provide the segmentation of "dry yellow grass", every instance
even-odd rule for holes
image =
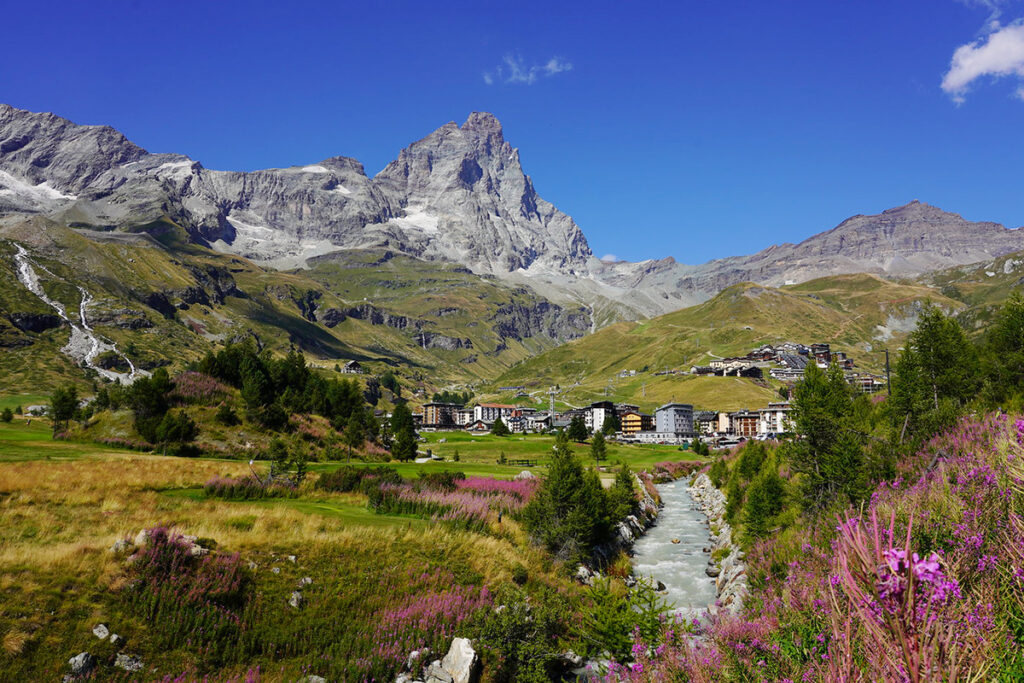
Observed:
[[[509,580],[511,567],[524,562],[538,572],[543,564],[543,553],[528,548],[523,530],[510,518],[492,526],[497,537],[458,531],[439,526],[422,528],[363,526],[282,506],[170,497],[160,493],[161,489],[197,486],[214,476],[241,476],[249,471],[246,463],[183,459],[131,454],[103,455],[76,461],[62,462],[33,461],[4,464],[0,471],[0,571],[26,567],[75,575],[99,573],[106,583],[117,575],[117,564],[107,550],[115,541],[160,524],[170,524],[183,533],[216,539],[220,546],[243,552],[304,547],[313,549],[327,543],[336,551],[372,545],[388,553],[388,549],[427,543],[449,549],[454,556],[464,557],[488,581]],[[338,497],[345,503],[361,502],[361,496],[351,495]],[[251,520],[251,524],[232,523],[240,518]]]

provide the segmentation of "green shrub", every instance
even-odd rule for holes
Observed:
[[[583,627],[587,640],[591,642],[594,655],[607,649],[618,662],[630,661],[632,657],[633,633],[637,632],[644,643],[655,644],[661,635],[661,618],[667,607],[646,579],[641,579],[631,588],[625,591],[617,590],[610,578],[597,578],[587,591],[589,603],[584,609]]]
[[[463,472],[442,471],[438,472],[429,472],[421,470],[417,484],[422,487],[440,490],[453,491],[456,489],[456,481],[465,480],[466,476]]]
[[[722,488],[725,484],[729,475],[729,469],[722,457],[716,459],[709,470],[708,475],[715,487]]]
[[[785,485],[783,481],[775,471],[770,469],[757,477],[751,484],[746,492],[746,502],[744,508],[744,517],[747,533],[756,538],[760,538],[766,535],[770,529],[773,518],[783,510],[785,499]]]
[[[217,422],[225,426],[233,426],[239,424],[240,420],[234,410],[227,404],[222,404],[219,408],[215,416]]]
[[[512,579],[514,583],[520,586],[524,585],[528,580],[528,570],[521,564],[516,564],[512,570]]]
[[[482,647],[489,674],[496,683],[543,683],[559,679],[559,664],[557,651],[553,646],[565,632],[566,605],[564,597],[547,588],[533,595],[529,595],[518,587],[505,585],[499,588],[495,596],[495,604],[502,608],[490,610],[480,626],[478,641]]]

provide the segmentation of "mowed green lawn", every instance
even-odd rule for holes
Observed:
[[[45,405],[49,404],[50,398],[49,396],[30,394],[22,394],[24,395],[0,396],[0,409],[9,408],[13,411],[20,405],[25,410],[28,406],[35,405]]]
[[[554,436],[542,434],[513,434],[506,437],[498,437],[488,434],[474,434],[458,431],[444,432],[428,432],[423,434],[427,441],[419,446],[421,451],[429,450],[450,462],[458,450],[460,463],[443,463],[454,469],[460,469],[469,474],[470,468],[484,465],[490,468],[499,468],[498,461],[502,453],[510,460],[536,460],[541,467],[547,464],[555,441]],[[644,469],[658,462],[701,459],[688,450],[681,450],[679,446],[657,445],[628,445],[607,441],[607,459],[601,465],[613,465],[620,461],[626,463],[633,469]],[[590,443],[574,444],[571,449],[586,463],[591,462]],[[511,467],[516,472],[521,471],[522,467]],[[488,472],[493,476],[501,476],[496,473]]]
[[[67,460],[100,453],[115,452],[108,448],[97,445],[73,443],[52,440],[52,429],[48,421],[38,418],[17,418],[10,423],[0,423],[0,462],[8,462],[43,459]]]

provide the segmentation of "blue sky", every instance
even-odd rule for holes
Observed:
[[[388,2],[276,3],[100,1],[11,3],[4,10],[4,58],[0,64],[0,101],[35,111],[52,111],[80,123],[109,123],[152,152],[184,152],[210,168],[243,170],[307,163],[336,155],[355,156],[373,175],[409,143],[452,119],[461,123],[472,110],[494,111],[541,195],[577,219],[595,252],[635,260],[670,255],[687,264],[757,250],[774,243],[801,240],[858,213],[875,213],[917,198],[974,219],[1024,226],[1024,1],[963,0],[823,2],[777,1],[628,3]]]

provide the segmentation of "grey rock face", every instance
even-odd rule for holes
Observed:
[[[14,326],[23,331],[30,332],[40,332],[58,327],[63,324],[61,319],[56,315],[51,314],[19,313],[16,312],[9,315],[9,319]]]
[[[493,330],[501,337],[521,340],[525,338],[537,336],[546,336],[553,339],[569,340],[581,337],[590,331],[591,325],[590,317],[585,308],[567,309],[547,301],[542,301],[530,306],[511,302],[500,306],[494,318]]]
[[[81,228],[166,230],[172,222],[186,229],[196,241],[275,267],[292,268],[337,250],[372,247],[459,263],[475,271],[523,284],[565,306],[524,310],[512,304],[492,322],[502,335],[520,339],[539,334],[565,340],[585,333],[591,323],[587,309],[570,308],[567,303],[582,301],[607,307],[606,319],[659,314],[704,301],[731,284],[746,281],[775,286],[835,274],[864,272],[910,277],[934,270],[987,260],[1024,248],[1024,231],[1006,229],[994,223],[977,223],[916,201],[873,216],[854,216],[833,229],[796,244],[775,245],[752,255],[715,260],[701,265],[683,265],[670,258],[633,263],[596,260],[574,220],[539,197],[495,116],[475,111],[461,126],[451,121],[403,151],[371,180],[357,160],[335,156],[315,164],[247,173],[209,170],[187,156],[148,153],[108,126],[80,126],[52,114],[33,113],[0,104],[0,214],[35,213]],[[214,302],[238,294],[228,273],[196,272],[197,286]],[[323,321],[339,319],[328,310]]]
[[[146,151],[127,140],[122,134],[107,126],[80,126],[51,113],[35,113],[17,109],[5,104],[0,104],[0,155],[3,170],[33,186],[45,183],[58,193],[77,194],[108,170],[137,160],[146,155]]]
[[[412,253],[422,256],[455,259],[476,271],[501,274],[522,269],[549,270],[553,272],[585,272],[591,253],[583,234],[570,217],[539,197],[520,164],[519,152],[504,140],[501,124],[491,113],[474,112],[461,127],[451,122],[403,150],[395,161],[384,168],[373,180],[395,200],[402,213],[379,228],[381,232],[412,244]]]

